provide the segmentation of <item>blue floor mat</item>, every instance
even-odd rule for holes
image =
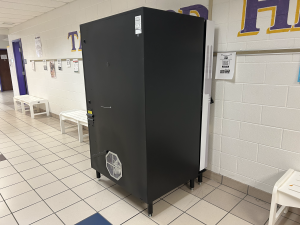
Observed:
[[[111,225],[111,223],[110,223],[103,217],[98,213],[97,213],[93,215],[76,224],[77,225]]]

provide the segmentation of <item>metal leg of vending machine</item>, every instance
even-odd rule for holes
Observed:
[[[191,179],[190,182],[190,189],[193,190],[194,190],[194,179]]]
[[[153,211],[153,203],[149,203],[148,206],[148,216],[151,217],[152,217]]]
[[[203,173],[201,171],[198,176],[198,184],[201,185],[202,181]]]
[[[101,177],[101,176],[100,172],[96,171],[96,176],[98,179],[99,181]]]

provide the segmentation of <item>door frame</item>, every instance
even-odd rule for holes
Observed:
[[[12,41],[12,48],[14,56],[14,58],[15,58],[14,45],[13,47],[14,43],[19,43],[19,47],[21,50],[20,54],[21,56],[22,66],[22,70],[24,73],[24,78],[25,86],[27,94],[29,94],[28,87],[28,85],[26,73],[24,62],[24,59],[22,45],[21,38],[13,40]],[[20,92],[20,87],[19,83],[23,83],[23,81],[20,82],[18,75],[19,74],[17,74],[18,84],[19,88],[19,94]],[[15,60],[16,72],[17,73],[17,68],[18,66],[15,59],[13,60]]]
[[[1,80],[1,76],[0,78],[0,86],[1,90],[0,91],[3,92],[3,90]],[[7,52],[7,49],[1,48],[0,49],[1,50],[6,50]],[[9,60],[9,59],[8,58],[8,60]]]

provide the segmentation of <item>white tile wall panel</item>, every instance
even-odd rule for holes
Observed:
[[[273,167],[267,166],[260,163],[239,158],[237,161],[238,174],[245,176],[257,181],[263,182],[267,184],[274,185],[278,179],[278,169],[277,169]]]
[[[146,0],[146,7],[155,8],[156,8],[156,0]]]
[[[247,43],[247,50],[261,50],[276,49],[293,48],[294,46],[294,39],[288,39],[268,40],[263,40],[265,37],[261,40],[259,41],[252,41]]]
[[[123,12],[128,10],[128,0],[118,1],[120,0],[111,0],[112,9],[112,13],[115,14]]]
[[[208,158],[208,163],[217,167],[220,167],[220,153],[219,151],[211,150],[213,151],[209,151]]]
[[[98,6],[98,16],[99,18],[103,18],[111,15],[112,10],[111,5],[111,1],[101,1]]]
[[[179,7],[186,7],[192,5],[200,4],[208,8],[209,4],[209,0],[178,0]]]
[[[241,84],[237,84],[232,82],[224,81],[224,100],[230,101],[241,102],[242,100],[243,85]]]
[[[247,43],[245,42],[239,42],[237,43],[228,43],[227,46],[227,51],[237,51],[246,50],[246,47]]]
[[[284,130],[283,132],[282,143],[282,149],[298,153],[300,153],[300,132],[292,131],[288,130]]]
[[[271,63],[267,65],[267,66],[265,83],[269,84],[286,85],[298,85],[297,81],[297,77],[299,72],[299,63]]]
[[[230,2],[229,17],[229,21],[239,21],[241,22],[243,12],[243,8],[244,2],[239,0],[231,0]]]
[[[300,87],[289,87],[288,93],[287,106],[287,107],[291,108],[295,108],[300,109],[300,97],[299,99],[300,93]]]
[[[173,11],[178,12],[178,10],[180,7],[180,6],[178,1],[168,0],[159,1],[157,0],[156,3],[156,7],[157,9],[166,10],[175,10]]]
[[[214,51],[220,52],[227,51],[227,44],[219,44],[214,46]]]
[[[137,8],[140,7],[145,6],[145,2],[147,1],[144,0],[128,0],[128,8],[131,9]]]
[[[40,12],[47,12],[55,8],[53,7],[47,7],[34,5],[28,4],[17,3],[9,2],[3,2],[2,0],[1,5],[2,8],[14,9],[27,11]]]
[[[222,152],[232,155],[247,159],[254,161],[256,161],[257,157],[258,149],[258,144],[241,140],[228,137],[222,136],[221,149]]]
[[[272,193],[273,191],[274,185],[276,182],[272,185],[270,185],[256,181],[254,185],[251,185],[256,188],[264,191],[268,193]],[[277,180],[281,177],[280,175]]]
[[[246,56],[238,55],[236,57],[236,63],[244,63],[245,61]]]
[[[223,101],[219,100],[214,100],[214,104],[211,104],[211,114],[212,116],[222,118],[223,112]]]
[[[212,117],[211,115],[210,120],[210,126],[209,130],[211,133],[218,134],[222,134],[222,119],[217,117]]]
[[[267,165],[284,170],[287,170],[291,168],[295,170],[300,170],[300,154],[294,153],[276,148],[260,145],[259,148],[258,158],[258,162]]]
[[[279,62],[291,62],[293,57],[291,54],[286,54],[274,55],[268,54],[270,55],[250,55],[246,57],[246,62],[251,63],[262,63]]]
[[[236,67],[236,71],[235,82],[240,83],[245,83],[262,84],[264,81],[265,76],[266,64],[262,63],[238,63]]]
[[[215,40],[214,44],[215,46],[219,44],[226,43],[227,43],[227,36],[228,24],[226,23],[224,24],[219,24],[215,25]]]
[[[293,130],[300,131],[300,110],[294,109],[271,107],[264,106],[262,112],[262,124],[269,126]]]
[[[242,121],[240,129],[240,139],[247,141],[261,144],[274,147],[280,147],[281,143],[282,131],[283,133],[282,129],[271,127],[253,124],[247,123],[243,123]]]
[[[288,87],[286,86],[265,85],[260,85],[244,84],[243,95],[243,102],[248,103],[264,105],[275,106],[285,106],[287,97]]]
[[[221,165],[220,163],[220,168],[233,172],[237,173],[237,157],[223,153],[221,151],[220,155],[220,159],[221,157],[220,161]]]
[[[258,105],[249,104],[234,102],[224,101],[223,108],[223,117],[226,119],[236,120],[246,122],[259,124],[261,120],[261,114],[262,106]]]
[[[216,23],[214,24],[219,24],[226,23],[228,21],[229,15],[229,9],[230,5],[229,2],[223,2],[225,3],[214,4],[213,7],[212,16],[212,20]]]
[[[221,150],[221,136],[219,135],[214,134],[210,134],[209,137],[209,148],[214,150],[219,151]]]
[[[212,85],[212,96],[214,100],[222,100],[224,95],[223,92],[224,94],[224,82],[220,80],[213,80]]]
[[[236,180],[240,182],[251,186],[255,186],[256,182],[255,180],[249,178],[233,172],[229,171],[225,169],[221,168],[220,171],[221,174],[232,179]]]
[[[220,167],[219,166],[215,166],[210,164],[208,164],[207,169],[212,171],[218,174],[220,173]]]
[[[240,128],[240,122],[232,120],[229,120],[223,119],[222,130],[222,135],[235,138],[239,138]]]

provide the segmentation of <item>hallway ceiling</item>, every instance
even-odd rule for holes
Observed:
[[[7,28],[12,27],[18,24],[22,23],[35,17],[43,14],[56,8],[58,8],[70,2],[75,0],[0,0],[0,28]]]

